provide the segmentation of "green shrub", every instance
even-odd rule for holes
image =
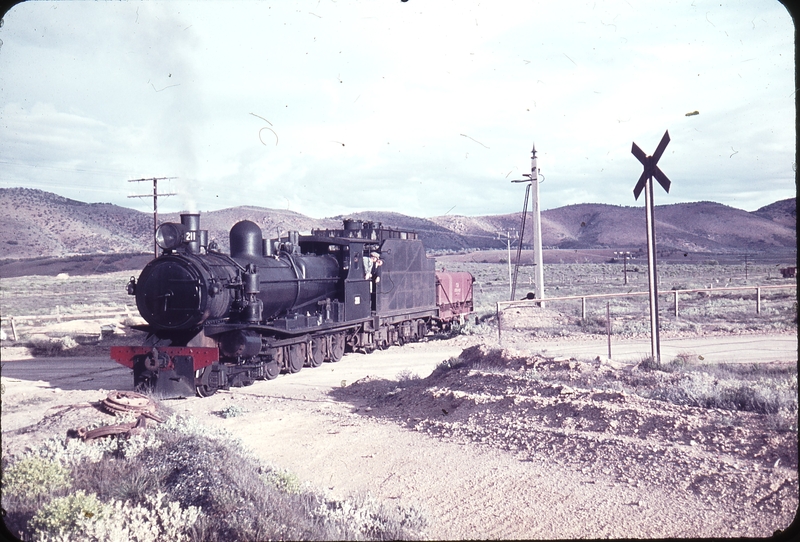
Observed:
[[[135,505],[117,500],[112,502],[104,516],[93,522],[88,522],[83,528],[82,539],[92,542],[103,542],[109,540],[124,540],[132,542],[154,542],[161,541],[188,542],[191,538],[192,528],[201,514],[200,509],[192,506],[184,508],[177,502],[165,500],[165,495],[161,492],[147,496],[144,503]]]
[[[71,483],[70,470],[64,467],[60,463],[51,461],[38,457],[25,457],[6,468],[2,478],[3,493],[9,495],[26,496],[30,498],[56,490],[69,487]]]
[[[289,471],[281,469],[271,469],[262,473],[261,477],[266,483],[282,492],[293,494],[300,494],[302,489],[302,482],[295,474]]]
[[[101,439],[85,442],[78,439],[65,439],[53,437],[44,441],[35,449],[26,452],[22,457],[35,457],[60,464],[67,467],[83,461],[96,462],[101,461],[110,449],[116,449],[118,443],[113,439]]]
[[[723,379],[718,376],[699,371],[690,371],[675,382],[669,382],[646,394],[651,398],[663,400],[681,405],[694,406],[712,409],[722,409],[736,411],[746,411],[772,415],[784,412],[797,412],[797,399],[796,376],[794,378],[794,386],[773,379],[761,378],[749,381],[738,379]]]
[[[636,366],[638,368],[646,371],[661,370],[661,363],[655,358],[651,356],[643,357]]]
[[[28,524],[28,528],[33,534],[33,539],[37,541],[57,541],[73,539],[69,534],[79,529],[86,520],[102,516],[107,507],[92,493],[88,494],[80,490],[74,494],[54,499],[39,509]]]
[[[219,416],[223,418],[229,418],[236,417],[248,412],[248,410],[240,405],[236,404],[232,404],[234,405],[229,405],[216,413]]]
[[[80,540],[88,542],[102,542],[113,540],[136,542],[154,542],[164,540],[179,542],[189,542],[192,527],[200,515],[200,510],[195,507],[182,508],[179,503],[166,501],[163,492],[147,496],[143,504],[134,504],[117,500],[106,503],[101,502],[95,494],[80,490],[73,495],[57,498],[41,508],[28,524],[36,542],[71,540]]]

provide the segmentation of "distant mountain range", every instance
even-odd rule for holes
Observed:
[[[0,190],[0,259],[68,256],[78,254],[152,252],[153,214],[106,203],[85,203],[36,189],[9,188]],[[657,206],[655,212],[658,249],[703,253],[766,252],[796,247],[796,198],[789,198],[750,212],[711,202],[700,202]],[[638,250],[646,247],[644,208],[596,204],[576,204],[542,212],[543,246],[564,249],[590,249],[609,248],[624,250]],[[386,227],[417,232],[429,250],[440,252],[506,248],[506,242],[500,239],[499,233],[520,229],[521,213],[473,217],[450,215],[428,218],[419,218],[396,213],[364,211],[346,217],[380,222]],[[201,227],[227,251],[228,231],[233,224],[244,219],[252,220],[262,227],[265,237],[274,237],[291,229],[307,233],[313,228],[340,228],[342,216],[314,219],[295,212],[249,206],[201,213]],[[178,213],[159,215],[159,222],[179,221]],[[524,242],[530,243],[532,230],[529,219]]]

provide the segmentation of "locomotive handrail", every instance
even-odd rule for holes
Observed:
[[[316,283],[321,282],[337,282],[341,280],[339,277],[315,278],[298,278],[297,277],[287,280],[260,280],[260,284],[280,284],[288,282],[314,282]],[[360,280],[366,280],[364,279],[357,279]]]

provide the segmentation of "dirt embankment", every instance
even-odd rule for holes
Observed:
[[[653,487],[672,495],[678,502],[689,498],[715,517],[729,519],[728,530],[666,531],[658,536],[762,536],[791,523],[798,504],[797,433],[784,430],[777,418],[767,414],[682,406],[607,387],[614,380],[646,392],[666,385],[664,375],[625,367],[621,368],[600,362],[563,361],[514,355],[478,346],[466,349],[451,368],[437,369],[429,378],[393,382],[368,378],[332,392],[335,398],[359,402],[368,417],[388,420],[415,431],[448,441],[466,442],[511,453],[520,461],[549,463],[584,475],[586,484],[611,483],[617,492]],[[628,503],[632,506],[663,506],[671,509],[674,505],[646,497]]]

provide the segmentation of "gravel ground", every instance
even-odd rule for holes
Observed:
[[[429,539],[529,538],[769,536],[793,522],[798,505],[797,431],[787,429],[772,415],[684,406],[639,396],[629,388],[653,388],[668,378],[636,367],[635,363],[537,355],[537,351],[554,351],[553,343],[527,341],[508,335],[501,350],[486,337],[468,336],[412,344],[368,355],[349,354],[341,362],[210,396],[166,401],[176,412],[192,414],[209,425],[226,428],[266,462],[292,471],[308,483],[338,496],[368,492],[377,498],[421,507],[430,519]],[[4,363],[2,407],[3,455],[8,456],[51,435],[64,436],[67,431],[109,416],[95,407],[110,389],[131,389],[130,371],[98,359],[98,370],[81,368],[92,376],[49,376],[39,368],[36,376],[24,372],[28,361]],[[62,375],[64,367],[75,366],[76,359],[53,360],[53,375]],[[225,419],[219,413],[233,404],[241,406],[241,414]],[[573,338],[575,347],[586,345]]]

